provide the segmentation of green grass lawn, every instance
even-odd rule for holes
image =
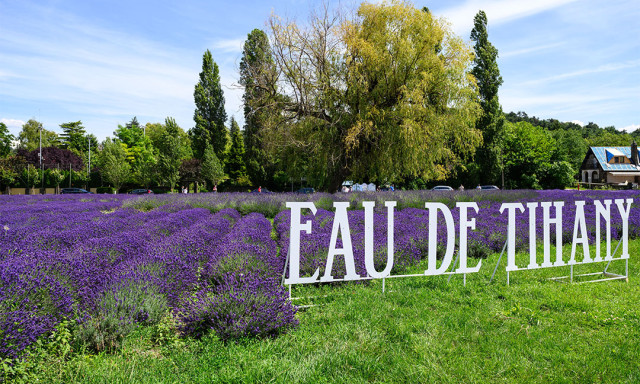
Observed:
[[[64,362],[49,361],[47,368],[40,367],[42,382],[89,383],[279,382],[284,383],[364,382],[439,383],[535,382],[640,383],[640,239],[630,242],[629,282],[611,281],[587,284],[568,284],[551,281],[547,277],[569,274],[569,267],[512,272],[507,287],[504,257],[493,284],[488,282],[499,255],[485,259],[480,273],[467,276],[467,285],[463,287],[462,276],[454,276],[449,283],[446,276],[386,279],[386,292],[382,293],[382,281],[319,286],[294,286],[293,293],[297,304],[314,305],[299,312],[300,327],[278,338],[224,343],[212,336],[205,339],[157,342],[157,328],[143,328],[127,337],[123,348],[115,354],[88,355],[74,354]],[[575,274],[601,270],[606,263],[575,267]],[[609,268],[615,272],[624,272],[624,262],[617,261]],[[519,265],[526,265],[528,255],[519,255]],[[425,270],[422,264],[409,272]]]

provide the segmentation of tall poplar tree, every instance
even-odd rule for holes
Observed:
[[[203,56],[202,72],[199,75],[199,82],[195,85],[194,97],[196,108],[194,114],[195,127],[190,132],[194,154],[196,158],[201,159],[202,158],[207,141],[211,144],[218,158],[222,158],[227,145],[227,130],[225,124],[227,117],[224,107],[225,102],[223,93],[220,82],[219,68],[213,60],[211,52],[208,49]]]
[[[254,184],[267,185],[267,178],[273,173],[272,164],[263,144],[263,131],[270,112],[275,111],[271,107],[277,97],[276,78],[276,69],[266,33],[259,29],[254,29],[248,36],[244,44],[242,58],[239,66],[240,72],[240,78],[239,82],[244,88],[243,96],[245,125],[243,130],[245,150],[245,162],[248,176]]]
[[[471,32],[471,40],[475,42],[474,48],[475,52],[474,66],[471,72],[476,77],[480,100],[480,105],[483,111],[475,126],[483,133],[483,143],[476,153],[476,161],[478,165],[478,178],[481,183],[497,183],[504,166],[502,156],[503,151],[504,117],[498,98],[498,90],[503,81],[497,64],[498,50],[488,41],[487,22],[487,17],[484,11],[480,10],[474,18],[474,27]]]

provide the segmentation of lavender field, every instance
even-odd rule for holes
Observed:
[[[353,209],[348,212],[357,272],[364,275],[364,218],[361,201],[376,201],[375,236],[376,262],[386,260],[386,214],[383,201],[398,201],[395,217],[395,273],[415,264],[426,257],[428,215],[423,202],[438,201],[449,206],[457,221],[456,201],[477,201],[480,209],[476,217],[476,228],[469,237],[470,256],[484,258],[501,250],[507,235],[507,215],[498,211],[503,202],[565,201],[562,236],[566,243],[572,240],[576,200],[586,200],[585,213],[590,243],[595,239],[595,210],[593,200],[634,198],[629,223],[629,238],[640,237],[639,193],[635,191],[523,191],[438,193],[421,191],[300,196],[291,194],[210,194],[131,197],[123,195],[61,196],[1,196],[0,201],[0,359],[20,359],[38,339],[51,333],[62,321],[73,321],[75,344],[97,352],[116,350],[126,335],[140,325],[152,325],[171,317],[180,336],[198,338],[213,331],[221,340],[273,336],[289,331],[298,324],[297,311],[281,282],[288,247],[289,215],[284,203],[311,199],[318,208],[311,234],[302,236],[301,273],[306,274],[323,267],[331,233],[333,201],[349,201]],[[517,220],[517,247],[524,252],[528,246],[528,216],[522,213]],[[612,239],[620,236],[620,216],[612,213]],[[332,275],[338,277],[345,271],[337,258]],[[542,226],[542,214],[537,214],[538,227]]]

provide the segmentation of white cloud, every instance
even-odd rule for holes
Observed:
[[[21,129],[22,127],[25,123],[25,121],[20,120],[16,119],[2,118],[1,120],[0,118],[0,122],[4,123],[9,129]]]
[[[628,132],[630,133],[638,129],[640,129],[640,124],[634,124],[621,128],[622,131]]]
[[[88,24],[66,13],[56,12],[55,23],[44,26],[25,23],[25,28],[29,33],[0,28],[0,49],[6,52],[0,57],[1,79],[0,97],[23,100],[45,106],[49,109],[64,113],[68,119],[75,119],[93,112],[125,120],[124,116],[148,116],[151,121],[161,121],[167,116],[174,116],[178,122],[190,127],[193,110],[193,87],[197,80],[197,65],[199,58],[180,48],[164,45],[142,38]],[[103,128],[101,132],[95,132],[98,137],[105,137],[118,125],[112,121],[111,128]],[[19,77],[19,82],[5,76]]]
[[[518,56],[546,50],[560,46],[564,45],[564,43],[555,43],[543,45],[527,48],[511,51],[499,54],[499,58],[506,58]]]
[[[237,38],[231,39],[218,40],[213,43],[214,55],[216,51],[229,53],[234,52],[242,52],[243,47],[245,40],[244,38]]]
[[[472,29],[474,17],[479,10],[484,10],[491,25],[496,25],[512,21],[562,6],[577,0],[539,0],[535,1],[521,0],[469,0],[458,6],[445,9],[439,13],[451,22],[456,33],[466,35]]]
[[[638,67],[640,66],[640,60],[635,60],[619,63],[610,63],[602,65],[592,69],[584,69],[547,77],[524,82],[519,85],[528,85],[552,82],[565,79],[599,73],[612,72]]]
[[[572,120],[571,122],[576,124],[582,127],[584,127],[586,125],[583,121],[577,120]]]

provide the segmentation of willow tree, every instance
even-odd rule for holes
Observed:
[[[308,159],[308,174],[323,188],[334,192],[346,178],[378,182],[400,180],[406,177],[444,178],[481,143],[481,134],[474,127],[479,110],[474,79],[468,72],[473,57],[471,49],[451,32],[446,22],[435,18],[427,11],[421,11],[407,3],[392,2],[379,4],[362,4],[352,19],[344,18],[325,7],[322,13],[313,16],[307,28],[274,16],[269,21],[274,60],[278,74],[280,98],[275,98],[280,118],[270,121],[268,138],[274,148],[287,147]]]

